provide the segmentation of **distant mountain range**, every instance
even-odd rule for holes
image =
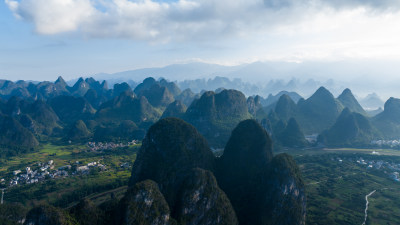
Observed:
[[[127,71],[110,74],[99,74],[92,76],[98,80],[107,80],[110,84],[126,82],[133,86],[145,78],[150,76],[168,79],[177,81],[178,85],[182,90],[188,88],[195,92],[200,92],[203,90],[214,90],[219,88],[234,89],[240,90],[247,95],[252,95],[256,94],[263,95],[275,94],[283,90],[292,91],[296,91],[306,95],[311,94],[310,90],[313,90],[322,85],[326,86],[333,90],[336,86],[332,80],[325,82],[316,81],[312,79],[308,79],[303,82],[297,79],[293,79],[289,76],[282,77],[281,73],[287,70],[277,69],[283,66],[294,69],[299,66],[292,63],[284,63],[285,65],[270,63],[259,63],[246,64],[238,66],[224,66],[215,64],[199,63],[175,64],[158,68],[147,68]],[[260,79],[264,82],[258,82]]]
[[[64,141],[80,142],[87,140],[103,141],[141,139],[149,127],[161,118],[172,117],[181,118],[195,126],[213,148],[222,148],[227,142],[231,131],[240,121],[252,118],[256,119],[269,131],[277,146],[306,146],[304,134],[326,134],[320,141],[331,146],[341,141],[329,141],[329,135],[341,129],[357,129],[361,132],[353,134],[354,140],[342,140],[348,144],[354,143],[358,145],[367,144],[371,139],[382,138],[400,138],[400,124],[397,110],[399,102],[394,98],[389,99],[385,104],[384,110],[366,111],[357,100],[350,89],[346,89],[336,98],[326,87],[319,87],[309,98],[304,98],[296,92],[280,91],[275,95],[270,94],[266,97],[255,95],[246,97],[241,91],[230,88],[236,84],[245,89],[245,82],[218,77],[201,84],[204,80],[186,82],[192,85],[199,83],[205,87],[220,87],[213,91],[196,92],[189,88],[182,90],[180,84],[162,79],[157,80],[149,77],[131,87],[127,82],[116,83],[110,89],[107,81],[98,81],[93,78],[79,79],[71,86],[60,76],[54,83],[46,81],[37,83],[21,81],[15,82],[0,79],[0,113],[3,132],[7,134],[0,139],[0,145],[8,147],[11,152],[35,148],[43,136],[57,137]],[[381,102],[375,93],[363,100],[364,104],[377,107]],[[376,132],[369,133],[359,127],[367,121]],[[345,108],[356,115],[340,116]],[[343,123],[337,120],[341,118],[350,118],[353,123]],[[359,134],[369,134],[361,139]],[[324,132],[335,127],[331,132]]]
[[[132,224],[261,224],[305,224],[306,212],[306,185],[293,158],[287,154],[273,154],[281,148],[300,149],[307,152],[308,147],[371,147],[373,139],[400,139],[400,99],[390,97],[381,109],[382,102],[376,94],[369,95],[360,103],[349,88],[343,88],[340,94],[332,93],[329,87],[336,86],[331,81],[324,86],[313,80],[303,82],[293,79],[287,82],[280,80],[272,80],[263,86],[218,76],[209,79],[189,80],[177,82],[149,77],[143,77],[143,81],[125,81],[132,73],[117,83],[93,78],[81,78],[71,85],[60,76],[55,82],[33,82],[0,80],[0,154],[3,158],[37,151],[39,146],[50,142],[65,145],[92,142],[126,142],[139,138],[142,142],[132,169],[127,191],[120,201],[113,197],[100,208],[85,198],[78,204],[64,209],[48,206],[35,205],[27,214],[25,224],[109,224]],[[246,66],[228,67],[204,64],[192,64],[136,71],[137,74],[154,72],[162,75],[191,73],[194,66],[203,68],[197,72],[204,75],[216,70],[228,76],[251,71],[255,74],[263,72],[264,64],[250,64]],[[311,134],[317,136],[315,144],[305,137]],[[310,95],[295,92],[306,88]]]
[[[277,62],[269,61],[267,62],[257,62],[235,66],[228,66],[198,62],[182,64],[174,64],[163,67],[139,69],[109,74],[101,74],[93,75],[94,78],[100,80],[106,80],[111,84],[125,82],[131,84],[138,83],[147,77],[152,76],[158,78],[163,78],[177,82],[181,89],[191,88],[195,92],[200,92],[202,89],[207,90],[214,90],[220,87],[224,87],[228,89],[234,88],[241,91],[247,95],[254,95],[258,94],[264,96],[271,94],[275,94],[283,90],[290,91],[294,91],[304,96],[310,96],[318,87],[323,86],[330,90],[334,95],[338,95],[347,87],[359,96],[365,96],[372,93],[367,90],[372,90],[386,97],[388,97],[396,93],[397,87],[394,82],[388,83],[382,83],[386,80],[376,80],[376,74],[381,74],[383,70],[387,74],[391,74],[387,67],[381,65],[379,71],[375,67],[369,68],[369,66],[361,62],[309,62],[305,63],[285,62]],[[208,82],[216,77],[223,77],[232,80],[229,82],[217,80]],[[376,108],[384,106],[382,104],[379,106],[370,107],[365,105],[366,108]],[[358,73],[359,77],[354,78]],[[352,77],[355,79],[348,79]],[[229,86],[231,84],[235,86]]]

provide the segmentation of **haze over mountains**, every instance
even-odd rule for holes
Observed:
[[[400,95],[398,85],[400,81],[400,0],[335,0],[256,0],[250,1],[160,0],[5,0],[0,5],[0,195],[0,225],[265,225],[400,224]]]
[[[89,142],[128,142],[134,140],[143,140],[133,167],[127,191],[120,200],[114,199],[99,207],[85,200],[68,210],[46,206],[33,207],[28,213],[26,219],[33,224],[40,224],[41,218],[49,219],[53,223],[59,219],[85,224],[85,216],[96,215],[94,224],[254,224],[305,224],[306,212],[306,187],[295,161],[288,154],[276,154],[277,150],[298,149],[305,151],[322,147],[373,147],[373,142],[379,140],[400,140],[400,99],[392,97],[387,100],[382,111],[373,115],[358,102],[350,89],[346,88],[338,95],[332,94],[329,89],[322,86],[315,89],[310,97],[304,97],[297,92],[281,90],[275,95],[246,95],[241,91],[224,87],[236,82],[246,87],[246,83],[221,77],[210,79],[205,84],[201,81],[185,81],[198,87],[219,87],[214,90],[193,91],[189,88],[182,90],[182,83],[148,77],[139,83],[116,83],[110,88],[107,80],[99,81],[93,78],[80,78],[71,86],[60,77],[54,82],[0,81],[0,122],[2,135],[0,139],[1,155],[7,157],[36,152],[44,144],[52,142],[62,145],[82,145]],[[371,105],[377,99],[375,95],[370,95]],[[111,216],[106,219],[100,219],[106,214]]]
[[[282,90],[291,91],[295,91],[306,97],[311,95],[313,90],[321,86],[328,88],[334,95],[339,95],[343,89],[349,88],[358,95],[359,99],[374,92],[378,93],[385,98],[391,97],[396,90],[396,73],[388,71],[388,68],[393,68],[392,62],[380,63],[378,67],[371,66],[372,62],[366,65],[363,61],[313,62],[304,62],[300,63],[290,62],[278,62],[268,61],[266,62],[258,62],[247,64],[243,64],[236,66],[226,66],[215,64],[202,63],[174,64],[163,67],[139,69],[109,74],[103,74],[93,75],[95,79],[107,80],[111,83],[131,80],[138,82],[150,76],[159,77],[163,77],[170,80],[176,80],[183,89],[190,88],[196,92],[202,91],[194,88],[199,84],[190,86],[194,82],[182,82],[185,80],[190,80],[205,79],[205,84],[208,79],[212,79],[217,76],[226,77],[233,81],[236,79],[240,79],[248,85],[253,85],[253,88],[242,88],[243,84],[232,82],[228,82],[222,87],[238,89],[242,91],[247,95],[258,94],[266,94],[263,88],[268,88],[269,93],[275,94]],[[384,73],[391,78],[377,80],[374,75]],[[220,87],[210,86],[210,91]],[[211,82],[206,85],[213,85]]]
[[[145,79],[140,83],[115,83],[111,89],[107,81],[98,81],[93,78],[79,79],[70,87],[61,76],[54,83],[46,81],[37,83],[21,81],[16,82],[1,80],[0,92],[3,129],[9,135],[2,138],[2,145],[15,147],[23,135],[27,137],[20,147],[29,149],[35,147],[43,136],[60,137],[65,141],[79,142],[85,139],[111,141],[116,139],[127,140],[134,138],[141,139],[151,125],[161,118],[172,117],[181,118],[195,126],[214,149],[222,148],[227,142],[231,131],[240,121],[252,118],[256,119],[268,130],[278,146],[295,147],[310,145],[305,140],[305,135],[322,135],[318,140],[321,144],[334,145],[348,144],[361,145],[369,145],[371,141],[383,138],[400,138],[400,128],[397,111],[398,99],[390,98],[385,104],[385,108],[367,112],[357,100],[350,89],[345,89],[337,98],[325,87],[316,88],[310,97],[303,97],[298,93],[281,90],[275,95],[261,96],[257,95],[247,96],[239,90],[229,89],[229,85],[241,84],[244,89],[250,84],[221,77],[208,80],[186,81],[179,83],[171,82],[164,79],[157,80],[151,77]],[[341,137],[335,133],[340,133],[342,129],[354,130],[349,140],[330,140],[329,136]],[[379,99],[374,93],[363,101],[373,107],[378,105]],[[181,89],[184,82],[203,90],[199,93],[189,88]],[[203,88],[218,87],[215,91],[201,89]],[[293,139],[286,139],[289,135]]]
[[[226,66],[216,64],[198,63],[178,64],[174,64],[167,66],[132,70],[110,74],[98,74],[92,75],[95,80],[106,80],[108,85],[111,87],[116,83],[126,82],[132,87],[134,87],[143,81],[146,77],[152,76],[158,79],[164,78],[176,82],[180,89],[183,90],[190,88],[192,92],[199,93],[205,90],[215,90],[220,88],[241,90],[246,96],[259,95],[266,97],[271,94],[275,95],[282,91],[295,92],[306,98],[312,95],[314,91],[321,86],[323,86],[331,91],[335,96],[340,94],[346,88],[350,88],[363,107],[369,110],[375,110],[383,107],[384,99],[395,96],[397,88],[392,79],[387,80],[383,79],[377,81],[371,78],[372,72],[364,67],[360,67],[359,71],[352,69],[347,70],[338,68],[347,67],[341,64],[350,64],[349,67],[353,68],[357,63],[318,63],[310,64],[320,65],[314,68],[306,63],[260,62],[235,66]],[[348,79],[346,74],[354,74],[359,74],[359,78]],[[72,86],[80,79],[75,79],[65,82]],[[61,87],[58,87],[58,92],[66,91]],[[331,70],[340,70],[340,73],[335,73]],[[338,78],[337,74],[341,74]],[[22,90],[14,90],[17,92]]]

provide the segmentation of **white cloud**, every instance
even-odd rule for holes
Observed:
[[[76,33],[87,38],[114,38],[140,40],[152,43],[196,43],[203,42],[225,44],[230,43],[229,48],[241,48],[235,53],[240,57],[257,57],[257,59],[282,59],[298,61],[310,59],[372,56],[399,57],[400,44],[396,41],[400,39],[399,13],[400,1],[396,0],[237,0],[183,0],[163,2],[148,0],[4,0],[16,17],[33,24],[37,33],[45,35],[64,33]]]
[[[91,0],[24,0],[19,2],[11,0],[6,0],[5,2],[17,17],[34,23],[36,31],[41,34],[54,34],[71,31],[76,31],[81,25],[83,23],[95,15],[97,10],[93,6]]]
[[[4,0],[10,9],[17,17],[34,24],[36,31],[40,34],[54,34],[68,32],[79,32],[85,36],[99,38],[117,38],[136,39],[148,41],[164,42],[171,41],[212,39],[230,36],[241,36],[250,35],[254,32],[268,30],[285,24],[296,23],[325,8],[349,8],[366,7],[370,9],[387,9],[398,8],[394,0],[367,1],[355,0],[338,1],[308,0],[238,0],[234,1],[228,0],[182,0],[170,2],[155,2],[150,0],[20,0]]]

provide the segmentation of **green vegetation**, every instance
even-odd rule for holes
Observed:
[[[222,190],[226,193],[234,208],[240,224],[300,224],[304,221],[305,211],[304,184],[301,181],[301,175],[297,166],[292,157],[286,154],[282,154],[272,157],[272,142],[268,134],[255,120],[246,120],[241,122],[233,131],[222,156],[217,161],[217,180]]]
[[[76,225],[78,224],[76,220],[72,217],[65,211],[59,208],[54,207],[49,205],[41,205],[34,208],[28,212],[26,219],[25,224],[29,224],[58,225]]]
[[[130,120],[137,124],[149,121],[154,122],[161,116],[161,112],[152,106],[144,96],[138,98],[134,96],[132,92],[123,92],[117,97],[109,101],[104,103],[100,108],[96,114],[96,120],[106,122],[112,122],[124,120]]]
[[[158,84],[153,84],[148,90],[144,90],[142,91],[140,96],[142,96],[146,97],[151,105],[155,107],[160,107],[164,108],[168,105],[174,101],[174,97],[169,91],[167,88],[162,86]]]
[[[200,94],[197,94],[193,93],[189,88],[184,90],[174,99],[181,101],[184,105],[189,106],[190,106],[194,99],[200,98]]]
[[[181,224],[239,224],[265,225],[270,224],[304,224],[306,210],[304,187],[299,170],[291,156],[284,154],[272,158],[272,142],[267,133],[255,120],[244,120],[234,129],[223,154],[219,159],[213,156],[204,138],[193,126],[178,118],[165,118],[157,122],[149,129],[132,170],[132,175],[129,186],[134,191],[130,201],[122,203],[130,211],[124,216],[123,221],[136,221],[147,224],[154,220],[163,221],[168,217],[162,216],[169,211],[163,206],[167,204],[172,213],[171,217]],[[146,204],[146,201],[155,203],[156,205]],[[151,180],[156,183],[146,183],[146,180]],[[157,207],[151,211],[148,207]],[[157,213],[158,207],[163,213]],[[141,210],[131,210],[139,207]]]
[[[107,142],[122,142],[120,141],[128,142],[134,140],[139,140],[143,138],[145,134],[145,130],[143,129],[139,129],[138,127],[133,121],[129,120],[122,120],[118,125],[114,124],[101,125],[95,128],[94,136],[93,139],[94,141]]]
[[[122,188],[127,185],[130,177],[131,172],[129,168],[122,168],[120,164],[127,163],[132,165],[136,158],[136,153],[140,145],[97,152],[88,151],[88,147],[84,145],[78,145],[58,146],[50,144],[39,146],[39,151],[12,157],[7,160],[0,160],[0,177],[8,179],[12,177],[13,170],[23,170],[28,166],[33,169],[38,168],[37,164],[40,162],[47,162],[53,159],[56,168],[72,164],[72,168],[92,162],[99,162],[106,166],[107,170],[102,172],[93,167],[88,175],[72,175],[72,171],[68,177],[53,179],[49,178],[45,181],[33,184],[24,184],[11,187],[7,189],[4,197],[4,201],[10,203],[20,202],[29,208],[39,204],[49,204],[63,208],[65,208],[75,204],[84,198],[93,198],[98,205],[110,198],[104,196],[100,193],[115,192],[120,198],[126,188]],[[75,164],[78,160],[79,164]]]
[[[37,140],[31,132],[20,124],[17,120],[11,117],[0,113],[0,147],[6,150],[1,152],[3,154],[11,155],[16,154],[21,152],[25,152],[35,147],[39,144]]]
[[[329,146],[368,146],[371,141],[381,136],[379,132],[374,128],[370,122],[366,117],[359,113],[352,112],[346,107],[342,112],[333,126],[329,129],[323,132],[318,138],[319,141]]]
[[[86,153],[86,147],[82,145],[77,145],[59,146],[51,144],[45,144],[38,147],[38,151],[26,154],[22,154],[17,156],[9,157],[0,161],[0,177],[9,176],[14,170],[23,169],[28,166],[31,166],[39,162],[46,162],[53,159],[56,165],[61,166],[74,162],[78,160],[90,160],[91,158],[86,156],[92,155],[93,158],[95,154]],[[96,155],[96,160],[98,157]]]
[[[80,97],[66,96],[57,96],[57,97],[50,99],[48,104],[51,106],[54,111],[63,122],[70,123],[74,122],[81,119],[83,120],[91,116],[95,113],[95,110],[86,99]]]
[[[298,121],[305,133],[310,134],[314,133],[318,133],[328,128],[333,125],[335,121],[343,109],[343,105],[326,89],[324,87],[320,87],[311,97],[306,100],[300,100],[297,105],[299,114],[296,118],[297,122]]]
[[[91,134],[86,125],[82,120],[77,120],[70,129],[66,137],[68,141],[79,142],[81,142],[87,140],[91,135]]]
[[[216,148],[220,148],[224,147],[228,140],[231,132],[239,123],[241,121],[252,118],[251,114],[248,112],[247,101],[243,93],[235,90],[223,90],[222,92],[218,93],[210,91],[204,93],[201,98],[194,101],[187,110],[184,116],[184,120],[192,124],[207,140],[211,147]]]
[[[384,106],[384,111],[381,113],[375,116],[372,120],[373,123],[384,136],[386,138],[390,139],[394,139],[398,138],[398,135],[400,131],[400,99],[393,98],[389,98],[391,99],[387,100]]]
[[[177,211],[178,212],[179,224],[215,224],[217,220],[219,225],[238,225],[238,221],[234,210],[229,199],[223,191],[218,186],[217,181],[212,172],[197,168],[192,170],[191,173],[186,179],[183,184],[182,192],[180,196],[180,202],[181,202]],[[199,202],[196,198],[192,198],[193,194],[198,195]],[[186,209],[192,209],[188,213]],[[212,198],[212,201],[208,200]]]
[[[8,203],[0,205],[0,224],[5,225],[14,225],[18,224],[17,221],[20,221],[24,219],[27,212],[27,210],[22,204],[16,203],[11,203],[7,204]]]
[[[274,111],[279,118],[280,119],[284,121],[287,121],[298,114],[297,109],[296,103],[287,95],[285,94],[280,97],[275,106]]]
[[[158,183],[162,186],[161,191],[169,205],[173,206],[179,193],[179,188],[188,172],[193,168],[200,168],[210,170],[214,170],[214,157],[206,141],[196,130],[193,126],[180,119],[174,118],[165,118],[154,124],[149,130],[143,142],[143,146],[139,152],[138,157],[133,167],[130,185],[132,185],[143,180],[150,179]]]
[[[171,117],[182,118],[183,118],[185,111],[186,113],[187,108],[181,101],[177,100],[168,105],[168,106],[164,112],[161,118]]]
[[[170,210],[168,205],[159,189],[157,184],[153,181],[149,180],[144,180],[144,181],[136,183],[133,187],[129,188],[126,195],[122,201],[123,205],[124,222],[128,225],[143,224],[143,225],[162,224],[169,224],[170,218]],[[148,204],[149,201],[153,204]]]
[[[350,89],[346,88],[338,98],[338,100],[342,103],[345,108],[349,108],[350,111],[358,113],[363,115],[366,116],[367,114],[365,111],[356,99],[352,93]]]
[[[278,143],[286,147],[297,148],[295,147],[299,148],[304,147],[308,145],[308,143],[305,138],[304,134],[301,129],[297,122],[294,118],[290,118],[284,130],[280,133],[276,134]]]
[[[201,97],[188,89],[181,92],[176,83],[148,78],[133,91],[127,83],[117,84],[109,90],[106,82],[100,83],[92,78],[78,80],[72,88],[60,77],[55,83],[48,82],[12,84],[20,87],[19,91],[7,92],[5,99],[0,101],[0,177],[7,180],[0,185],[7,188],[4,198],[6,204],[0,206],[0,223],[14,224],[30,210],[27,221],[55,224],[119,224],[121,219],[131,219],[131,223],[153,223],[161,217],[172,223],[202,223],[211,224],[221,220],[227,224],[288,224],[304,223],[313,224],[361,224],[364,217],[365,195],[376,189],[371,197],[367,224],[400,223],[400,186],[399,179],[400,151],[389,150],[340,148],[334,149],[296,149],[311,146],[306,142],[303,131],[309,134],[320,133],[319,142],[331,147],[365,147],[378,138],[396,139],[400,129],[400,99],[391,98],[386,102],[384,111],[373,118],[367,118],[364,111],[348,88],[337,99],[322,86],[308,99],[295,100],[282,92],[265,100],[259,96],[247,98],[239,91],[220,88],[215,92],[205,92]],[[140,146],[121,145],[134,140],[141,140],[147,134],[136,160],[136,154]],[[216,158],[209,147],[226,149]],[[276,149],[287,151],[291,154],[272,154],[272,141]],[[156,203],[152,209],[139,211],[148,206],[148,197]],[[263,109],[262,102],[273,98],[273,102]],[[262,127],[255,121],[248,118],[256,118],[262,121]],[[171,116],[182,118],[189,123],[177,118],[158,119]],[[88,141],[97,143],[82,145]],[[135,162],[133,170],[128,167]],[[305,215],[307,196],[307,219]]]
[[[372,161],[377,162],[382,161],[393,165],[400,163],[400,150],[356,149],[344,148],[342,149],[327,149],[291,150],[289,153],[293,155],[302,172],[306,187],[307,203],[307,211],[306,224],[362,224],[364,219],[365,199],[365,195],[375,190],[377,190],[369,199],[368,219],[366,224],[400,224],[400,219],[398,213],[400,210],[400,182],[394,180],[389,176],[393,171],[384,166],[378,169],[374,166],[373,168],[368,168],[368,162]],[[362,158],[367,164],[356,162]]]

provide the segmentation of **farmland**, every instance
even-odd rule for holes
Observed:
[[[24,171],[25,167],[38,168],[38,164],[53,160],[55,167],[53,170],[66,165],[73,165],[69,176],[56,179],[48,179],[32,184],[23,184],[16,186],[10,187],[5,191],[4,202],[17,202],[21,203],[29,208],[40,203],[48,203],[65,208],[74,204],[82,198],[87,197],[95,199],[99,203],[108,199],[110,195],[101,195],[101,193],[114,193],[114,196],[121,197],[125,190],[131,173],[130,168],[136,157],[136,153],[140,145],[136,145],[132,146],[108,151],[98,152],[92,152],[84,145],[76,145],[60,146],[49,144],[43,145],[37,152],[17,156],[1,161],[0,169],[0,178],[6,179],[2,186],[7,186],[7,181],[13,177],[13,171],[18,170]],[[91,162],[99,162],[107,168],[103,171],[95,168],[90,169],[86,174],[81,174],[73,172],[74,168],[81,165],[85,165]]]
[[[303,178],[306,184],[307,202],[307,224],[362,224],[364,219],[365,201],[365,195],[375,190],[377,191],[369,197],[369,204],[367,224],[400,224],[400,217],[398,215],[400,211],[400,182],[395,180],[392,174],[400,169],[397,168],[400,163],[399,151],[394,150],[343,149],[318,149],[305,151],[297,150],[289,151],[294,157],[302,171]]]

